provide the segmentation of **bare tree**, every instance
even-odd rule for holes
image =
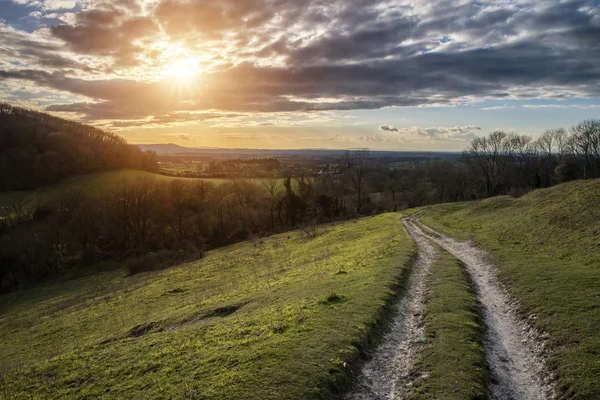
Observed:
[[[550,186],[554,185],[555,177],[555,170],[557,165],[565,151],[565,147],[567,142],[567,138],[566,131],[561,128],[557,129],[549,129],[543,132],[535,143],[536,149],[540,158],[540,173],[545,181],[545,186]]]
[[[487,137],[477,137],[471,142],[471,146],[467,151],[463,152],[464,161],[483,179],[485,187],[485,192],[487,196],[492,196],[498,193],[500,177],[502,176],[510,158],[512,148],[511,141],[508,134],[502,131],[495,131]]]
[[[236,178],[233,182],[233,189],[235,198],[237,203],[237,207],[240,211],[239,217],[243,227],[254,232],[260,232],[260,225],[258,215],[258,207],[257,202],[260,198],[260,188],[252,178]]]
[[[370,154],[370,149],[356,149],[346,154],[348,165],[348,170],[350,183],[355,197],[356,213],[359,214],[362,208],[368,201],[366,176],[369,168]]]
[[[512,133],[507,136],[508,145],[510,149],[510,155],[508,161],[512,164],[510,169],[511,173],[506,177],[506,180],[512,190],[523,191],[527,191],[531,189],[532,183],[532,178],[526,173],[531,171],[532,162],[536,157],[537,147],[530,136]]]
[[[165,208],[167,219],[167,223],[171,230],[175,235],[180,243],[184,242],[189,235],[188,231],[190,228],[191,217],[189,212],[191,199],[191,187],[181,180],[174,180],[168,185],[166,195],[165,203]]]
[[[345,195],[346,183],[343,175],[331,174],[325,174],[317,176],[315,183],[315,195],[320,218],[322,219],[331,221],[341,215],[345,209]]]
[[[581,157],[584,161],[585,165],[584,178],[596,178],[600,177],[600,119],[590,119],[582,122],[570,129],[570,139],[569,143],[570,149],[574,154]]]
[[[278,172],[273,171],[266,177],[261,180],[262,185],[265,189],[269,197],[269,206],[271,229],[273,231],[275,231],[275,211],[280,192],[283,186],[283,180]]]
[[[139,253],[145,246],[151,222],[153,216],[156,197],[156,182],[152,179],[142,179],[134,182],[123,182],[117,192],[117,223],[120,227],[124,247],[127,249],[132,249]]]

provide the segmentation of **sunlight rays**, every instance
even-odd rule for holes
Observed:
[[[164,77],[171,78],[183,81],[189,80],[202,73],[202,69],[199,65],[198,60],[193,58],[179,58],[164,65],[162,69],[162,76]]]

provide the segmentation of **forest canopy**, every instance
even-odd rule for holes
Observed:
[[[0,103],[0,191],[13,190],[28,190],[53,183],[68,176],[126,168],[157,171],[158,167],[156,154],[152,152],[142,152],[137,146],[128,144],[121,136],[84,124],[60,118],[44,113],[14,106],[6,103]]]

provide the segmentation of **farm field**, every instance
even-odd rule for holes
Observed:
[[[549,349],[548,365],[555,377],[558,389],[566,398],[597,399],[600,392],[600,336],[597,329],[600,324],[600,213],[597,202],[600,197],[600,180],[570,182],[548,189],[537,190],[517,199],[503,196],[472,203],[450,204],[427,208],[428,212],[421,221],[439,231],[464,240],[471,239],[480,247],[490,251],[493,263],[499,267],[499,276],[511,294],[519,302],[521,315],[540,331],[549,334]]]
[[[327,398],[345,387],[359,358],[359,348],[368,349],[382,324],[388,304],[399,293],[410,269],[414,246],[400,222],[401,214],[388,214],[335,225],[322,226],[318,236],[312,239],[297,231],[210,251],[204,259],[162,271],[126,277],[122,269],[71,280],[60,280],[2,296],[0,307],[0,392],[12,398],[125,398],[143,390],[144,398],[259,399],[296,399]]]
[[[116,188],[124,181],[132,181],[146,178],[155,179],[159,181],[169,181],[177,179],[182,179],[186,181],[205,181],[218,185],[228,181],[227,179],[185,178],[176,178],[139,170],[121,170],[94,174],[79,175],[68,178],[56,184],[35,190],[24,192],[0,192],[0,209],[6,207],[15,198],[19,196],[25,196],[26,202],[37,201],[42,203],[55,200],[62,195],[72,189],[81,190],[87,194],[93,196],[100,196]]]
[[[187,173],[185,172],[193,173],[197,172],[199,167],[203,168],[205,164],[199,163],[193,163],[191,162],[187,163],[183,162],[181,163],[165,163],[161,165],[161,169],[167,172],[176,173]]]

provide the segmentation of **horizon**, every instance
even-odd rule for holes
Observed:
[[[499,130],[537,136],[547,129],[573,126],[582,120],[599,117],[600,105],[600,42],[600,1],[537,2],[532,0],[502,2],[465,0],[457,4],[409,1],[334,1],[323,4],[316,0],[259,0],[242,4],[229,0],[213,4],[171,0],[84,1],[80,0],[10,0],[0,4],[0,98],[15,105],[29,107],[112,131],[137,144],[174,143],[180,146],[259,149],[327,149],[369,148],[375,151],[413,151],[454,152],[464,150],[474,138]]]
[[[372,149],[367,147],[363,148],[260,148],[238,147],[193,147],[181,145],[170,142],[168,143],[129,143],[136,146],[144,146],[148,147],[153,146],[176,146],[180,148],[192,150],[204,150],[208,151],[213,150],[217,151],[221,150],[268,151],[266,152],[279,151],[321,151],[342,152],[356,150],[358,149],[376,153],[379,152],[406,153],[436,153],[459,154],[463,151],[445,150],[436,151],[430,150],[399,150],[377,149]]]

